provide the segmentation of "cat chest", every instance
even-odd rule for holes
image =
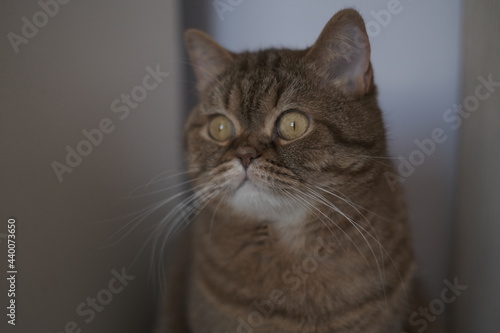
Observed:
[[[224,323],[227,332],[234,331],[244,326],[242,319],[248,324],[249,320],[260,327],[274,327],[268,332],[281,332],[275,327],[289,327],[282,332],[304,332],[303,325],[310,327],[310,332],[319,332],[316,326],[329,327],[346,327],[373,316],[384,307],[379,304],[385,303],[378,272],[366,263],[358,248],[349,249],[345,244],[341,246],[337,243],[319,238],[306,240],[299,251],[291,250],[278,241],[264,228],[255,228],[244,233],[222,234],[213,229],[211,234],[202,229],[196,238],[196,246],[192,263],[192,277],[189,290],[189,314],[194,322],[209,317],[216,323]],[[218,327],[218,331],[225,332]],[[257,326],[251,326],[254,330]]]
[[[343,273],[335,273],[335,256],[324,253],[317,255],[282,258],[268,254],[258,254],[254,252],[245,258],[234,258],[234,262],[216,265],[204,256],[198,257],[197,266],[193,268],[193,278],[190,290],[190,315],[193,322],[199,322],[201,318],[210,317],[218,331],[242,331],[248,326],[256,332],[321,332],[318,327],[327,328],[338,327],[358,321],[357,315],[363,317],[373,313],[374,309],[363,308],[363,302],[349,304],[355,297],[361,299],[362,285],[370,285],[360,277],[349,277]]]
[[[339,299],[343,297],[339,290],[339,285],[332,284],[331,280],[336,280],[340,283],[346,280],[338,277],[341,271],[336,268],[338,262],[342,258],[336,258],[337,254],[333,250],[320,246],[306,254],[290,253],[268,240],[262,239],[255,241],[247,242],[241,242],[238,246],[228,247],[218,247],[213,245],[197,252],[193,267],[194,283],[198,291],[206,301],[218,307],[226,307],[237,308],[244,311],[267,304],[267,308],[272,309],[273,313],[299,311],[303,314],[305,304],[311,313],[317,314],[326,313],[334,308]]]

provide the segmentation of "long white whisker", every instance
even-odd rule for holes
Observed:
[[[151,206],[146,210],[140,210],[143,212],[120,228],[104,242],[104,244],[108,243],[112,239],[119,233],[126,228],[132,224],[133,226],[121,237],[116,241],[103,247],[108,247],[112,246],[116,244],[122,240],[127,236],[140,224],[149,216],[159,209],[159,208],[185,194],[192,190],[186,190],[159,202]]]
[[[169,174],[167,173],[175,171],[173,170],[168,170],[166,171],[161,173],[153,178],[147,183],[136,188],[129,193],[129,196],[133,196],[135,192],[148,187],[159,182],[170,179],[176,177],[184,176],[184,175],[188,174],[194,170],[187,170],[180,172],[164,177],[162,176],[165,174]]]
[[[343,216],[346,220],[350,222],[359,233],[367,244],[374,259],[379,273],[379,276],[383,290],[385,299],[387,303],[387,300],[384,279],[384,274],[382,271],[381,266],[373,248],[371,244],[365,235],[365,233],[372,235],[363,228],[352,218],[343,212],[330,202],[324,197],[320,194],[312,189],[308,186],[310,192],[318,198],[321,203],[335,211],[339,214]],[[381,246],[380,242],[377,243]]]
[[[341,192],[339,190],[333,189],[334,190],[344,197],[342,197],[331,192],[319,186],[314,186],[322,191],[331,195],[343,201],[347,204],[351,206],[357,213],[361,215],[366,222],[370,227],[373,232],[374,236],[368,232],[366,233],[375,240],[379,246],[381,250],[381,256],[383,259],[383,254],[387,255],[393,267],[397,273],[400,280],[403,283],[403,279],[397,266],[392,257],[382,244],[375,229],[368,219],[361,212],[357,207],[359,207],[364,210],[375,216],[384,220],[388,220],[387,219],[363,207],[356,204],[350,200]],[[406,288],[403,284],[403,292],[406,297]],[[385,276],[385,267],[383,267],[384,274]]]
[[[221,203],[226,199],[227,195],[225,193],[224,195],[219,201],[214,210],[211,220],[209,230],[209,234],[211,237],[212,233],[212,229],[216,213]]]
[[[182,215],[177,217],[173,224],[173,229],[169,230],[167,234],[163,236],[163,240],[159,249],[160,281],[163,281],[165,270],[163,265],[164,261],[164,250],[168,240],[171,235],[179,232],[187,226],[190,220],[194,219],[211,201],[220,191],[211,192],[205,189],[204,192],[208,193],[202,193],[198,192],[192,200],[184,205],[189,205],[187,214]],[[155,244],[157,244],[158,238],[155,240]],[[184,221],[184,224],[179,223],[180,221]]]
[[[358,251],[363,259],[364,259],[365,263],[369,266],[369,262],[363,252],[359,247],[355,241],[336,223],[332,220],[332,218],[328,216],[322,211],[317,207],[313,205],[310,206],[315,209],[317,211],[336,226],[347,238],[354,246]],[[315,197],[310,195],[302,191],[295,189],[294,190],[296,191],[307,197],[316,201],[318,201],[319,200]],[[323,204],[325,203],[319,202]],[[328,228],[330,231],[332,230]],[[323,219],[322,222],[324,223]],[[334,211],[336,211],[335,208]]]
[[[312,208],[316,209],[316,207],[304,198],[303,198],[299,196],[295,196],[291,193],[290,193],[283,188],[277,188],[293,201],[297,202],[300,205],[306,209],[317,218],[319,219],[335,238],[345,252],[345,250],[343,246],[335,233],[330,227],[323,219],[323,218],[316,213]],[[334,221],[327,217],[330,222],[340,229],[340,228]]]
[[[136,261],[149,242],[153,237],[159,237],[159,232],[162,227],[168,226],[169,225],[163,222],[167,222],[177,211],[184,209],[183,207],[187,207],[187,203],[191,201],[196,195],[192,194],[186,198],[175,206],[172,211],[163,218],[159,224],[157,224],[153,231],[148,237],[141,248],[139,249],[138,254],[133,258],[130,268]],[[187,190],[185,192],[189,192],[192,190]],[[154,263],[154,255],[152,260]]]
[[[183,182],[177,183],[171,186],[157,190],[151,192],[133,195],[131,195],[126,199],[134,198],[138,198],[156,194],[161,193],[174,189],[174,188],[183,186],[194,182],[198,180],[200,178],[195,178]]]

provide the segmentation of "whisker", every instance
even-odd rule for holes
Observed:
[[[325,218],[336,226],[347,238],[355,247],[361,255],[365,261],[368,266],[369,264],[369,260],[365,257],[363,252],[356,243],[345,231],[345,230],[341,227],[330,217],[313,205],[308,202],[307,200],[303,199],[304,201],[308,203],[316,210],[322,214]],[[319,202],[324,205],[324,202],[319,201],[317,197],[312,197],[306,193],[302,191],[298,191],[299,192],[303,195],[312,199]],[[332,234],[334,235],[341,245],[341,243],[339,240],[330,228],[324,221],[323,219],[316,214],[313,214],[317,217],[321,219],[321,220]],[[334,211],[342,215],[335,207]],[[343,247],[344,251],[346,250]],[[293,189],[295,190],[297,191],[297,189]]]
[[[339,239],[335,233],[330,227],[323,219],[321,216],[317,215],[315,211],[311,209],[311,207],[316,208],[314,205],[305,199],[299,196],[295,196],[291,193],[282,188],[278,188],[279,190],[292,200],[296,202],[300,205],[304,207],[306,209],[317,218],[319,219],[335,238],[342,248],[345,252],[345,250]],[[340,229],[340,228],[333,220],[329,219],[336,227]]]
[[[150,234],[132,261],[129,267],[132,267],[135,263],[150,241],[155,237],[159,237],[159,232],[162,227],[169,226],[166,222],[178,211],[187,207],[187,203],[192,200],[192,198],[196,196],[196,194],[192,194],[186,198],[176,205],[170,213],[165,216],[154,228],[153,232]],[[153,255],[150,270],[154,270],[154,245],[153,248]],[[187,193],[192,190],[188,190]]]
[[[118,243],[128,236],[133,230],[141,224],[144,220],[166,204],[192,191],[193,190],[189,189],[178,193],[170,197],[152,205],[144,209],[139,210],[139,214],[134,213],[126,215],[129,216],[138,215],[121,227],[115,232],[106,240],[104,241],[103,248],[110,247]],[[106,244],[113,239],[121,232],[125,229],[131,225],[132,226],[124,235],[117,240],[108,244]]]
[[[143,197],[152,195],[165,192],[173,189],[177,187],[180,187],[194,182],[198,180],[200,177],[192,179],[179,183],[177,183],[174,185],[164,188],[150,192],[141,194],[133,195],[131,195],[125,199],[130,199]]]
[[[325,198],[311,188],[310,186],[306,185],[309,191],[317,200],[317,201],[336,212],[342,216],[354,226],[354,227],[363,238],[368,246],[377,266],[378,271],[384,293],[384,296],[387,302],[384,280],[383,275],[380,266],[379,262],[373,248],[368,240],[364,234],[360,229],[358,224],[350,217],[339,209]],[[364,259],[368,267],[372,266],[369,263],[369,262],[357,245],[344,231],[344,234],[348,237],[358,250]]]
[[[188,212],[176,217],[172,224],[173,224],[172,228],[168,232],[162,236],[163,239],[158,250],[159,256],[158,260],[159,266],[158,277],[160,281],[164,281],[165,270],[164,265],[164,258],[165,248],[169,238],[174,234],[176,234],[184,229],[189,223],[192,220],[203,210],[220,191],[216,191],[210,192],[210,189],[205,189],[202,191],[208,193],[195,193],[190,200],[184,203],[183,206],[187,208]],[[154,244],[154,249],[158,247],[159,237],[156,237]],[[160,224],[161,225],[168,219],[164,219]],[[181,211],[185,210],[181,207]],[[158,236],[162,233],[157,233]],[[183,221],[186,223],[179,223]]]
[[[129,193],[129,196],[133,196],[135,192],[148,187],[159,182],[170,179],[176,177],[184,176],[184,175],[188,174],[194,170],[185,170],[181,172],[178,172],[172,175],[166,176],[168,177],[163,177],[164,175],[175,171],[173,170],[167,170],[152,178],[149,182],[134,189]]]
[[[219,201],[217,205],[214,210],[214,212],[211,219],[209,230],[209,234],[211,237],[212,233],[212,229],[216,213],[221,203],[227,198],[227,194],[224,194],[224,195]]]
[[[334,196],[339,199],[350,205],[354,208],[357,207],[377,217],[386,221],[388,221],[388,219],[362,206],[355,203],[351,200],[343,193],[337,189],[336,189],[332,187],[327,187],[327,188],[340,194],[341,195],[337,195],[333,193],[332,193],[323,187],[319,186],[314,186],[318,189],[333,196]]]
[[[347,196],[338,190],[332,189],[341,194],[344,198],[329,191],[319,186],[314,186],[322,191],[331,195],[343,201],[347,204],[351,206],[359,214],[361,215],[368,225],[369,225],[375,236],[375,238],[370,232],[366,231],[368,235],[374,239],[378,244],[381,251],[381,257],[384,258],[384,253],[388,258],[390,260],[393,267],[398,275],[400,281],[403,285],[403,292],[407,298],[406,289],[404,285],[403,279],[399,270],[397,266],[392,257],[382,244],[375,229],[368,219],[360,211],[357,207],[359,207],[364,210],[377,217],[387,221],[388,219],[381,216],[361,206],[356,204],[347,198]],[[383,267],[383,272],[385,277],[385,267]]]

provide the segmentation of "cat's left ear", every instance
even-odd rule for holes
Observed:
[[[314,45],[312,45],[306,55],[306,61],[311,63],[318,75],[329,82],[333,83],[345,92],[354,95],[364,95],[370,92],[373,87],[373,76],[370,61],[370,46],[364,22],[360,14],[355,9],[344,9],[335,14],[326,25]]]
[[[211,37],[201,31],[193,29],[185,31],[185,42],[188,53],[198,84],[197,86],[199,91],[202,91],[233,61],[234,55],[215,42]]]

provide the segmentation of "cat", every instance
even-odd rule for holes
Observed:
[[[335,14],[326,25],[313,45],[305,50],[275,49],[237,53],[226,50],[201,31],[189,29],[185,34],[185,43],[196,78],[199,101],[188,117],[185,129],[186,157],[198,213],[191,223],[179,248],[176,260],[170,264],[166,281],[167,292],[161,310],[159,332],[221,333],[226,332],[362,332],[399,333],[406,328],[414,292],[415,264],[401,189],[391,190],[383,175],[394,171],[387,154],[385,129],[377,100],[370,57],[370,47],[364,21],[355,9],[344,9]]]

